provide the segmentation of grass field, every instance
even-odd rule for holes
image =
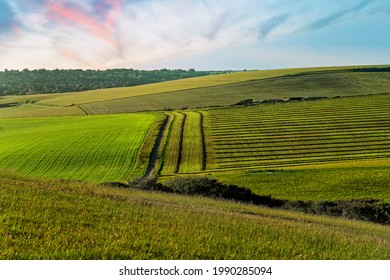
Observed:
[[[284,211],[279,211],[237,203],[216,201],[209,199],[145,192],[136,190],[101,187],[84,183],[60,182],[56,181],[46,182],[1,172],[0,179],[0,218],[2,225],[0,229],[0,259],[183,259],[359,259],[388,260],[390,256],[390,228],[369,223],[322,217],[318,217]]]
[[[263,168],[273,168],[349,160],[389,158],[390,152],[390,117],[388,109],[390,105],[390,95],[378,95],[372,96],[301,102],[285,104],[274,104],[250,107],[207,111],[210,125],[206,129],[206,134],[211,142],[211,149],[209,153],[214,154],[214,158],[209,164],[209,169],[221,170]]]
[[[138,162],[143,160],[138,158],[142,154],[148,160],[153,141],[147,140],[148,136],[154,139],[155,131],[154,125],[162,116],[154,114],[133,114],[129,115],[114,115],[71,117],[19,119],[0,119],[0,167],[13,170],[25,174],[29,174],[45,178],[58,178],[83,180],[97,182],[114,180],[119,181],[127,179],[131,173],[142,175],[146,170],[147,163],[142,165]]]
[[[261,195],[271,195],[278,198],[298,200],[326,200],[372,198],[390,200],[389,184],[390,178],[387,174],[390,167],[390,117],[388,109],[390,105],[390,94],[377,95],[273,104],[265,104],[249,107],[238,107],[203,110],[199,112],[184,111],[172,113],[176,116],[169,133],[163,159],[163,164],[160,174],[164,176],[191,174],[208,174],[226,183],[247,187]],[[202,125],[197,117],[202,115]],[[188,155],[184,143],[188,143]]]
[[[236,203],[95,185],[100,182],[126,181],[142,177],[153,164],[151,174],[164,181],[173,177],[199,175],[217,178],[220,182],[250,188],[254,193],[282,199],[314,201],[374,198],[390,202],[390,72],[352,67],[289,69],[240,72],[127,88],[49,95],[0,97],[0,222],[0,259],[390,259],[390,227],[341,219],[318,217]],[[227,106],[249,98],[256,100],[324,96],[333,98],[311,101],[284,102],[251,106]],[[49,178],[66,180],[42,181]]]

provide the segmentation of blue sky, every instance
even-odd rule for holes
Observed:
[[[204,70],[241,69],[261,69],[337,65],[390,64],[390,2],[378,0],[222,0],[7,0],[0,0],[0,69],[56,69],[80,68],[85,69],[129,68],[143,69],[176,68]]]

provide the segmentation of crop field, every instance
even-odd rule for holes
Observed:
[[[388,158],[390,154],[390,95],[370,96],[284,104],[278,104],[221,110],[211,110],[207,112],[210,124],[206,129],[206,134],[211,144],[211,151],[213,158],[209,165],[209,169],[216,170],[248,169],[255,168],[273,168],[332,162]]]
[[[133,189],[111,188],[75,182],[43,181],[18,176],[0,171],[0,219],[2,223],[0,230],[0,259],[149,259],[273,259],[301,260],[308,259],[355,259],[388,260],[390,256],[390,227],[368,223],[308,215],[198,197],[190,197],[152,192],[145,192]]]
[[[115,180],[119,181],[127,179],[131,173],[144,173],[146,169],[140,162],[139,156],[143,153],[148,159],[152,143],[147,140],[148,136],[154,139],[155,125],[162,116],[151,114],[132,114],[130,115],[112,115],[72,117],[17,119],[0,119],[0,168],[10,169],[22,173],[44,178],[54,178],[73,179],[97,182]],[[145,146],[145,142],[150,144]]]

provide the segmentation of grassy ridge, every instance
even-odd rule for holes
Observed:
[[[64,107],[52,106],[44,106],[29,104],[22,104],[24,105],[12,106],[4,108],[0,108],[0,118],[27,118],[31,117],[62,116],[72,116],[85,115],[85,113],[80,107],[76,106],[68,106]]]
[[[219,85],[166,92],[107,101],[87,103],[83,105],[89,112],[95,114],[99,113],[110,112],[114,107],[116,112],[125,112],[149,110],[162,110],[166,108],[179,109],[183,107],[188,107],[193,108],[220,105],[224,106],[234,104],[242,100],[250,98],[259,100],[292,97],[297,96],[309,97],[318,96],[325,96],[329,97],[374,94],[384,92],[390,92],[390,72],[368,73],[342,72],[329,70],[329,72],[311,72],[294,75],[290,75],[262,78],[249,79],[251,73],[248,73],[248,81],[243,81],[235,80]]]
[[[356,95],[374,93],[389,92],[390,72],[370,72],[372,67],[368,66],[355,67],[331,67],[284,69],[239,72],[179,80],[133,87],[108,89],[69,93],[16,96],[6,96],[0,100],[0,105],[18,103],[18,108],[0,108],[0,117],[18,117],[75,114],[75,108],[67,107],[73,104],[81,105],[90,114],[122,113],[155,110],[163,110],[167,108],[180,109],[184,107],[201,107],[219,105],[230,105],[247,98],[260,99],[267,99],[297,96],[317,96]],[[61,109],[46,108],[47,106],[65,107]],[[355,72],[364,67],[368,72]],[[78,110],[77,114],[85,113]],[[375,66],[379,69],[385,66]],[[30,106],[33,100],[35,106]]]
[[[0,167],[45,178],[58,178],[83,180],[97,182],[111,180],[121,181],[127,178],[131,172],[136,172],[135,167],[146,168],[142,163],[137,162],[140,150],[152,125],[158,120],[157,115],[151,114],[133,114],[131,115],[116,115],[25,119],[0,119],[1,132],[0,137]],[[149,151],[145,155],[148,159],[151,148],[145,147]]]
[[[149,193],[136,190],[107,188],[86,184],[59,182],[46,182],[24,178],[2,172],[0,176],[0,205],[2,205],[0,235],[0,259],[389,259],[390,237],[389,227],[360,222],[311,216],[283,211],[278,211],[242,204],[158,193]]]

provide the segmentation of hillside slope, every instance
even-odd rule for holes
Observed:
[[[277,211],[259,207],[229,202],[224,202],[208,199],[139,191],[138,190],[113,188],[70,182],[52,181],[48,182],[27,178],[22,178],[14,174],[0,172],[0,218],[2,222],[0,229],[0,259],[177,259],[376,259],[390,259],[390,227],[367,223],[313,216],[283,211]]]

